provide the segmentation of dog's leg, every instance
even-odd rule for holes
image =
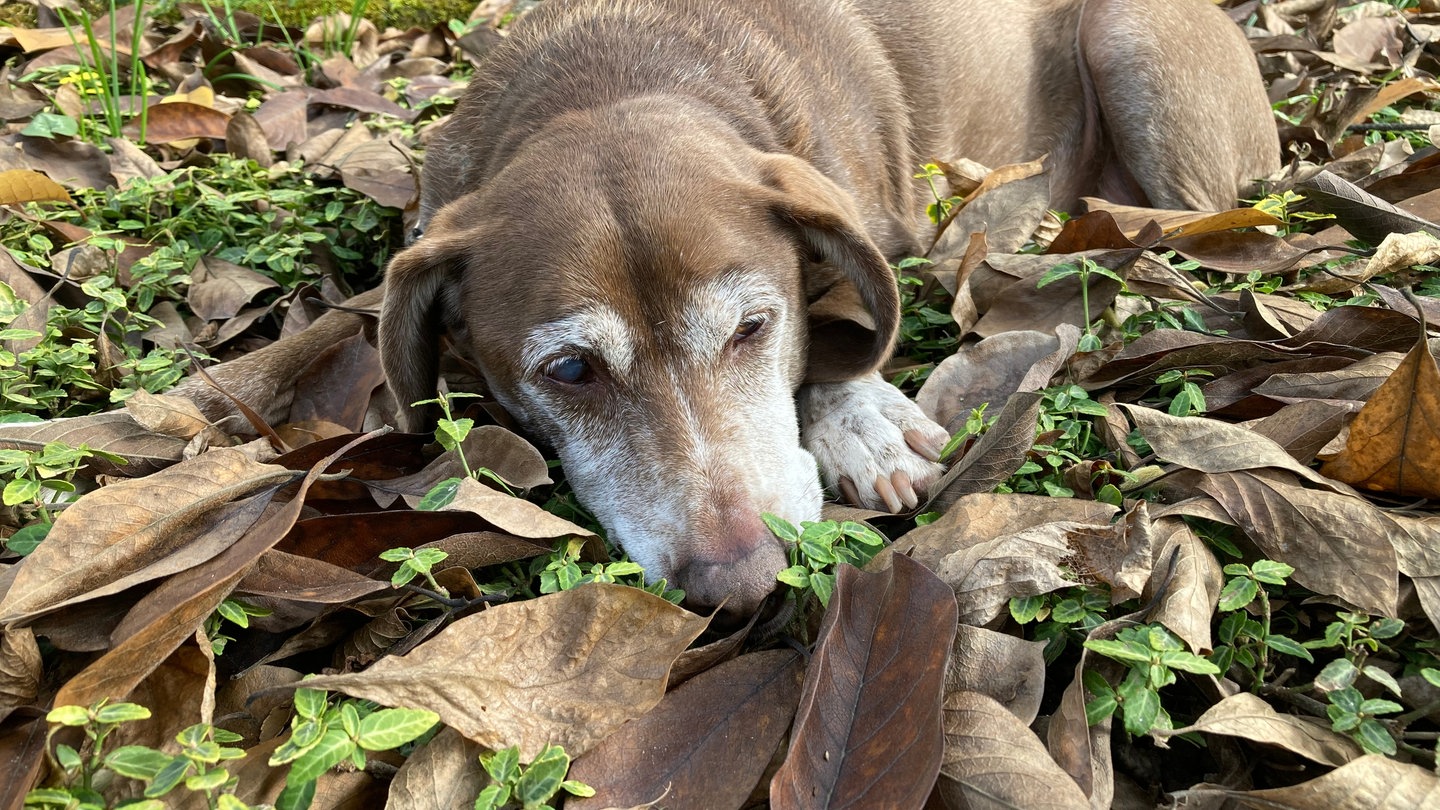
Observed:
[[[1280,156],[1276,127],[1256,61],[1242,33],[1223,13],[1204,0],[1086,0],[1079,29],[1078,56],[1092,84],[1115,159],[1102,169],[1100,195],[1124,201],[1133,182],[1144,191],[1150,205],[1163,208],[1219,210],[1233,206],[1241,187],[1278,169]]]
[[[814,383],[802,386],[797,397],[803,444],[816,458],[826,485],[857,505],[898,513],[918,505],[921,494],[940,477],[944,468],[938,463],[939,455],[948,439],[948,433],[924,414],[916,404],[876,373],[858,379],[835,383]]]

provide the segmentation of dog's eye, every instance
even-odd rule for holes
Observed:
[[[567,356],[551,363],[545,370],[545,375],[553,380],[567,384],[580,384],[588,381],[593,378],[593,370],[590,364],[584,358],[576,356]]]
[[[732,343],[738,343],[752,337],[759,332],[766,322],[766,318],[762,315],[753,315],[747,317],[739,322],[732,335],[731,339]]]

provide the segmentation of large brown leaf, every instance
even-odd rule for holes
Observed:
[[[386,810],[472,810],[477,796],[490,780],[478,763],[478,756],[485,750],[450,728],[443,728],[434,738],[407,757],[392,782],[385,806]]]
[[[490,749],[519,745],[523,760],[529,762],[546,744],[558,744],[577,757],[626,721],[650,711],[662,698],[670,666],[678,655],[706,626],[707,620],[633,587],[592,584],[527,601],[503,605],[460,619],[406,655],[383,658],[364,672],[320,677],[306,683],[391,705],[430,709],[440,714],[442,722]]]
[[[222,551],[258,518],[260,510],[227,508],[231,503],[291,481],[296,473],[271,465],[259,464],[239,451],[226,449],[207,453],[143,479],[121,481],[84,496],[60,515],[46,540],[22,563],[16,579],[0,605],[0,621],[13,625],[98,590],[114,593],[116,583],[133,584],[194,566]],[[188,559],[176,565],[167,565],[167,558],[196,543],[206,549],[201,559]],[[129,579],[131,575],[147,570],[152,575]]]
[[[695,676],[667,695],[655,709],[625,725],[575,762],[568,776],[596,789],[593,799],[567,799],[567,809],[639,806],[663,797],[663,805],[677,807],[741,807],[777,750],[795,712],[805,668],[803,659],[792,650],[774,650],[742,656]]]
[[[252,567],[257,559],[285,535],[301,513],[308,488],[348,446],[317,463],[301,482],[293,499],[284,506],[269,513],[224,551],[181,576],[171,576],[139,601],[110,635],[113,648],[64,685],[56,696],[56,705],[87,705],[101,698],[123,699],[176,648],[194,633]]]
[[[1318,593],[1333,594],[1369,613],[1394,616],[1398,594],[1398,562],[1390,537],[1399,531],[1395,524],[1362,498],[1302,487],[1283,472],[1258,470],[1211,474],[1203,478],[1198,487],[1220,503],[1236,523],[1267,557],[1294,566],[1293,580]]]
[[[943,748],[941,710],[946,662],[957,623],[956,608],[949,588],[919,563],[896,555],[889,570],[868,574],[843,564],[804,685],[788,756],[771,783],[770,796],[773,809],[867,807],[919,808],[924,805],[941,763]]]
[[[951,808],[1026,808],[1030,810],[1086,810],[1090,803],[1075,781],[1053,760],[1042,743],[1028,727],[992,698],[975,692],[958,692],[947,697],[944,706],[945,728],[945,753],[938,790]]]
[[[48,442],[59,442],[75,446],[84,445],[121,456],[127,463],[119,464],[101,460],[90,460],[82,473],[88,475],[103,473],[127,476],[143,476],[169,466],[181,459],[187,441],[173,436],[155,433],[140,426],[128,412],[113,411],[86,416],[58,419],[45,422],[13,424],[0,426],[0,448],[39,450]]]
[[[1440,806],[1440,777],[1418,765],[1399,762],[1380,755],[1367,755],[1315,779],[1288,787],[1247,792],[1224,791],[1224,795],[1239,801],[1242,806],[1262,810],[1417,810]]]
[[[982,628],[959,624],[946,675],[945,691],[947,695],[963,692],[978,693],[992,698],[1026,725],[1033,722],[1038,715],[1044,691],[1045,678],[1044,641],[1028,641],[1012,635]]]
[[[1167,731],[1161,730],[1156,734],[1163,737],[1193,732],[1202,732],[1240,737],[1256,742],[1279,746],[1316,762],[1332,767],[1339,767],[1359,757],[1362,752],[1353,741],[1317,720],[1278,712],[1262,699],[1248,692],[1242,692],[1225,698],[1208,709],[1192,725]]]
[[[1408,497],[1440,499],[1440,371],[1423,333],[1415,345],[1385,382],[1376,390],[1351,424],[1345,449],[1321,467],[1322,474],[1366,490],[1387,492]]]

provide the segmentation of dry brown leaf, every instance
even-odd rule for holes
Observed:
[[[1223,699],[1208,709],[1191,726],[1158,732],[1157,736],[1166,737],[1195,731],[1240,737],[1255,742],[1279,746],[1316,762],[1332,767],[1339,767],[1362,755],[1362,751],[1352,740],[1317,721],[1293,715],[1279,713],[1264,700],[1248,692],[1241,692]]]
[[[941,772],[944,776],[938,788],[951,806],[970,808],[1022,808],[1029,810],[1086,810],[1090,803],[1075,781],[1051,758],[1043,744],[1025,724],[989,696],[972,692],[958,692],[947,697],[944,705],[945,727],[945,756]]]
[[[936,569],[936,575],[955,590],[962,623],[978,626],[986,624],[1007,608],[1010,599],[1044,594],[1078,584],[1067,578],[1057,564],[1074,553],[1067,541],[1071,533],[1086,525],[1068,522],[1051,522],[1015,533],[1003,535],[951,553],[942,559]]]
[[[1222,569],[1213,552],[1186,523],[1178,518],[1166,517],[1155,519],[1152,532],[1156,535],[1154,565],[1159,578],[1151,580],[1153,584],[1166,583],[1166,591],[1152,614],[1153,621],[1163,624],[1183,639],[1194,653],[1205,654],[1212,649],[1211,627],[1214,610],[1224,582]]]
[[[1417,765],[1404,763],[1379,755],[1366,755],[1313,780],[1288,787],[1246,792],[1225,791],[1225,795],[1238,801],[1242,806],[1263,810],[1415,810],[1440,806],[1440,777]]]
[[[597,792],[592,799],[567,798],[566,807],[575,810],[639,805],[663,797],[667,807],[741,807],[782,742],[798,701],[805,669],[804,659],[792,650],[771,650],[738,657],[694,677],[669,694],[649,713],[626,724],[573,763],[567,778],[585,783]]]
[[[974,493],[987,493],[1013,474],[1023,463],[1034,442],[1034,426],[1043,403],[1041,395],[1030,391],[1011,394],[989,429],[930,489],[929,499],[922,509],[929,511],[947,511],[958,498]]]
[[[140,426],[155,433],[174,437],[188,441],[211,424],[191,401],[182,397],[151,394],[143,389],[138,389],[125,403],[125,409]]]
[[[1074,668],[1072,680],[1062,694],[1060,705],[1051,717],[1046,734],[1046,748],[1054,760],[1089,798],[1092,810],[1103,810],[1110,807],[1114,792],[1114,771],[1111,760],[1111,734],[1112,718],[1108,717],[1093,726],[1089,724],[1085,711],[1086,695],[1082,677],[1088,655],[1084,653]],[[1091,633],[1090,638],[1113,637],[1113,621],[1107,636],[1102,636],[1098,631],[1105,629],[1104,625]]]
[[[296,473],[271,465],[260,464],[238,451],[221,448],[145,478],[121,481],[86,495],[59,516],[45,542],[23,561],[8,594],[0,602],[0,620],[7,624],[24,621],[90,593],[113,587],[117,581],[142,571],[214,531],[233,542],[259,514],[253,510],[241,510],[232,525],[234,533],[219,531],[212,521],[226,513],[226,508],[233,502],[292,481]]]
[[[200,138],[224,139],[230,116],[212,108],[188,102],[178,101],[151,105],[146,112],[144,136],[148,143],[177,143]],[[138,139],[140,134],[140,120],[136,118],[126,123],[122,131],[131,138]]]
[[[820,630],[814,654],[806,676],[789,752],[770,785],[770,805],[777,810],[798,810],[820,807],[921,807],[932,788],[944,751],[941,711],[945,666],[956,627],[955,608],[945,585],[922,565],[898,555],[888,570],[866,574],[844,563],[839,566],[837,585]]]
[[[46,422],[0,425],[0,447],[39,450],[47,443],[59,442],[75,446],[84,445],[121,456],[128,463],[120,464],[92,459],[82,474],[94,475],[100,473],[128,476],[143,476],[168,467],[181,459],[186,444],[185,440],[152,432],[140,426],[129,413],[120,410],[84,416],[51,420]]]
[[[962,691],[985,695],[995,700],[1025,725],[1032,723],[1038,715],[1044,691],[1045,678],[1044,641],[1028,641],[1009,634],[966,625],[959,625],[949,661],[945,681],[946,698]]]
[[[916,404],[934,421],[954,432],[975,408],[988,404],[992,414],[1009,395],[1016,392],[1034,365],[1056,352],[1060,342],[1053,334],[1037,331],[1011,331],[988,337],[975,344],[963,347],[940,363],[931,373],[915,397]]]
[[[56,695],[57,705],[88,705],[101,698],[123,699],[155,669],[185,639],[197,633],[205,620],[232,591],[236,583],[253,567],[255,560],[284,537],[300,515],[309,488],[332,463],[351,448],[369,439],[368,435],[355,440],[314,465],[296,489],[295,497],[282,507],[270,511],[224,551],[190,570],[185,576],[170,576],[137,602],[111,634],[112,648],[65,684]]]
[[[29,628],[13,628],[0,629],[0,719],[18,707],[32,704],[37,700],[42,670],[42,662],[39,648],[34,634]]]
[[[1300,486],[1286,473],[1265,470],[1207,474],[1199,483],[1199,489],[1217,500],[1266,557],[1295,567],[1293,580],[1317,593],[1334,595],[1370,614],[1395,616],[1398,594],[1398,563],[1390,537],[1397,532],[1396,525],[1363,498]]]
[[[593,533],[566,520],[543,510],[537,505],[488,487],[470,478],[461,481],[455,500],[445,508],[451,511],[470,511],[505,532],[529,539],[549,539],[569,536],[594,537]]]
[[[0,205],[15,205],[28,202],[53,201],[70,202],[71,198],[65,188],[42,173],[28,169],[11,169],[0,172]]]
[[[1366,401],[1386,379],[1391,378],[1405,356],[1394,352],[1382,352],[1357,361],[1339,369],[1313,372],[1277,373],[1252,388],[1253,392],[1282,402],[1293,403],[1307,400]]]
[[[1003,535],[1013,534],[1056,521],[1070,521],[1106,527],[1117,508],[1100,502],[1019,494],[998,494],[985,492],[966,495],[956,500],[940,519],[907,532],[880,554],[906,554],[934,571],[951,552],[974,546]]]
[[[1343,493],[1349,491],[1299,462],[1278,444],[1244,427],[1198,417],[1176,417],[1157,410],[1134,405],[1120,405],[1135,423],[1138,429],[1160,458],[1187,468],[1208,473],[1218,473],[1271,467],[1290,471],[1314,484]]]
[[[442,729],[433,739],[413,752],[397,772],[389,790],[385,810],[472,810],[479,792],[490,782],[487,774],[478,765],[478,757],[486,749],[466,739],[453,729],[448,727]]]
[[[198,262],[192,274],[192,282],[187,293],[187,302],[195,314],[206,320],[226,320],[235,316],[258,295],[267,290],[277,289],[279,285],[272,279],[251,269],[214,257],[205,257]]]
[[[516,745],[527,763],[547,744],[559,744],[576,757],[627,721],[653,708],[661,699],[670,667],[676,657],[704,628],[708,621],[636,588],[606,584],[591,584],[531,600],[501,605],[457,621],[406,655],[383,658],[364,672],[314,678],[306,685],[333,690],[391,705],[430,709],[440,714],[442,722],[491,750]]]
[[[1125,515],[1121,521],[1105,526],[1094,525],[1077,527],[1070,535],[1069,544],[1075,551],[1076,556],[1072,565],[1085,575],[1111,586],[1113,601],[1117,602],[1139,597],[1150,580],[1154,555],[1154,535],[1147,504],[1140,500]]]
[[[1389,492],[1401,496],[1440,499],[1440,370],[1423,334],[1414,347],[1386,381],[1375,392],[1350,425],[1350,433],[1344,450],[1321,467],[1322,474],[1366,490]]]

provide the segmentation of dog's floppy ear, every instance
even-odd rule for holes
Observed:
[[[838,271],[838,279],[806,279],[807,291],[821,293],[809,306],[810,341],[806,382],[824,382],[851,379],[873,371],[891,356],[898,328],[900,308],[895,277],[882,253],[866,235],[850,196],[806,161],[789,155],[766,155],[761,164],[765,185],[774,191],[773,209],[782,220],[795,227],[803,243],[822,258],[825,266]]]
[[[454,318],[451,289],[463,263],[463,253],[453,239],[435,238],[420,241],[396,255],[387,267],[382,311],[378,333],[382,364],[398,410],[400,429],[409,432],[425,431],[433,428],[434,406],[411,407],[412,403],[436,397],[439,369],[440,337]]]

